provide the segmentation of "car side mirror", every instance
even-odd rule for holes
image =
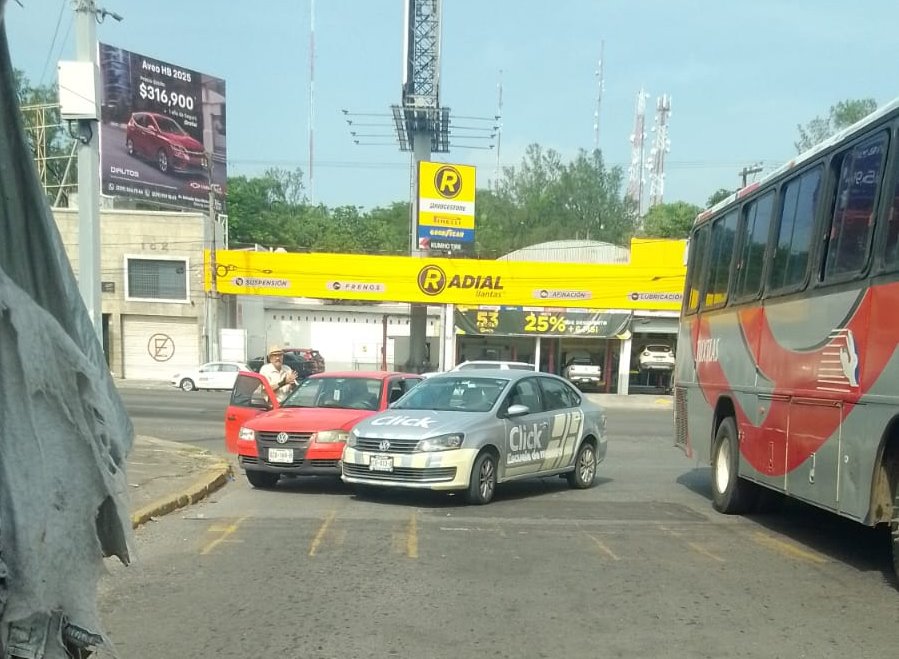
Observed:
[[[507,411],[506,416],[510,418],[526,415],[531,412],[528,406],[520,404],[514,404],[509,407]]]

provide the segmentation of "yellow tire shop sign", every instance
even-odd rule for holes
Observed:
[[[630,264],[601,264],[545,263],[334,254],[303,254],[233,251],[216,251],[216,289],[219,293],[238,295],[270,295],[294,297],[442,304],[531,306],[606,309],[643,309],[676,310],[680,309],[685,273],[683,262],[685,241],[636,240],[632,242]],[[207,291],[212,289],[209,254],[207,250],[205,286]]]

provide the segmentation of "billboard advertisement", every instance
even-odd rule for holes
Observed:
[[[419,165],[419,176],[417,232],[419,250],[434,253],[469,254],[473,252],[475,240],[475,205],[476,171],[473,166],[421,161]]]
[[[210,183],[216,195],[216,205],[221,210],[227,178],[226,163],[226,130],[225,81],[199,72],[112,46],[100,43],[101,103],[100,139],[101,189],[103,194],[159,204],[163,206],[204,211],[208,209]]]

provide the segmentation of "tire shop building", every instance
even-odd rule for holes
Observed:
[[[573,357],[586,358],[602,368],[601,391],[625,394],[635,387],[667,388],[670,371],[643,372],[637,357],[645,345],[662,345],[674,350],[685,270],[685,241],[635,239],[629,249],[594,241],[557,241],[525,248],[496,261],[351,255],[291,254],[228,251],[217,254],[217,290],[237,297],[236,323],[246,331],[249,356],[261,354],[269,343],[318,349],[325,357],[328,369],[404,368],[408,354],[409,320],[407,302],[429,303],[427,329],[430,369],[438,370],[468,359],[505,359],[537,363],[543,371],[561,373]]]

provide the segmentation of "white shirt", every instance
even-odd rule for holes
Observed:
[[[282,364],[280,371],[271,363],[267,363],[260,368],[259,374],[266,378],[274,390],[277,398],[279,402],[283,401],[293,390],[297,383],[288,384],[285,382],[288,376],[294,370]]]

